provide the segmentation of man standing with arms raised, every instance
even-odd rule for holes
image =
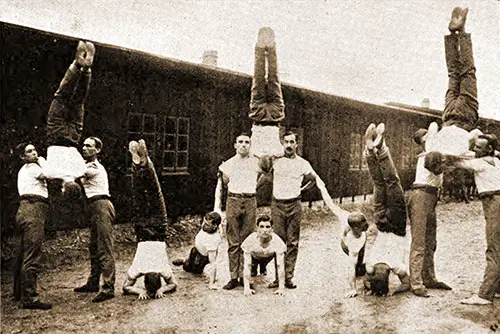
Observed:
[[[115,270],[115,261],[113,251],[113,239],[112,234],[115,211],[110,199],[107,173],[105,169],[97,159],[97,155],[101,152],[103,144],[99,138],[95,137],[89,137],[84,141],[83,148],[83,156],[86,160],[87,170],[83,178],[82,182],[88,202],[88,207],[87,211],[90,227],[91,238],[89,247],[91,262],[91,271],[86,284],[73,290],[76,292],[99,292],[100,275],[102,274],[104,283],[99,293],[92,301],[95,302],[101,302],[110,299],[114,297]]]

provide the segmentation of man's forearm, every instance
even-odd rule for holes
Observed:
[[[213,211],[220,212],[222,211],[222,205],[221,201],[222,197],[222,178],[220,177],[218,177],[218,179],[215,191],[214,198],[214,207]]]
[[[285,272],[284,257],[284,253],[277,256],[277,263],[278,279],[278,283],[279,289],[283,290],[284,289],[285,279]]]
[[[249,290],[250,289],[251,269],[251,262],[252,264],[251,254],[247,253],[244,253],[244,267],[243,274],[244,284],[244,288],[245,290]]]
[[[210,251],[208,252],[209,262],[209,269],[208,273],[209,279],[209,284],[215,284],[216,280],[216,261],[217,255],[216,257],[217,252],[215,251]]]

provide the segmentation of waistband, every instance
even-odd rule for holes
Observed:
[[[299,197],[288,199],[277,199],[274,197],[273,196],[273,201],[277,203],[281,203],[286,204],[293,203],[301,200],[301,199],[300,195]]]
[[[110,196],[106,195],[97,195],[87,199],[89,203],[94,202],[98,200],[105,200],[103,199],[109,200],[111,199]]]
[[[253,125],[262,126],[278,126],[278,128],[280,124],[279,120],[278,122],[265,121],[262,122],[254,121]]]
[[[486,198],[497,196],[499,196],[500,194],[500,190],[496,190],[492,191],[486,191],[479,194],[479,198],[481,199]]]
[[[27,201],[31,203],[40,202],[47,204],[49,204],[48,198],[39,195],[31,194],[20,195],[20,201],[24,201],[23,200]]]
[[[420,190],[430,194],[437,194],[438,192],[438,188],[433,186],[421,184],[415,184],[411,186],[413,190]]]
[[[228,192],[228,197],[243,198],[252,198],[256,196],[256,195],[254,192],[253,194],[249,193],[236,193]]]

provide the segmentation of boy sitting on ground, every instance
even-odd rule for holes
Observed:
[[[190,252],[189,256],[186,260],[178,259],[173,261],[173,265],[183,265],[183,269],[187,272],[198,274],[202,274],[206,265],[210,263],[210,268],[208,272],[209,282],[209,289],[215,290],[217,288],[215,284],[216,280],[216,265],[218,250],[218,248],[221,242],[221,237],[219,231],[219,226],[221,223],[221,216],[216,212],[208,212],[205,216],[200,230],[196,236],[195,243]]]

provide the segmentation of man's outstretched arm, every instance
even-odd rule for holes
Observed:
[[[128,275],[125,281],[124,282],[122,289],[124,294],[129,294],[138,295],[140,300],[149,299],[149,297],[146,290],[142,288],[134,286],[136,282],[137,278],[133,278]]]
[[[216,284],[215,286],[216,278],[216,271],[217,263],[216,265],[217,255],[217,250],[213,250],[215,251],[208,251],[209,265],[210,266],[208,271],[209,283],[209,288],[213,290],[217,289]]]
[[[177,287],[177,283],[173,274],[171,273],[167,274],[163,273],[160,273],[161,277],[165,280],[166,284],[159,288],[156,292],[155,298],[164,298],[166,293],[174,292],[175,291]]]

